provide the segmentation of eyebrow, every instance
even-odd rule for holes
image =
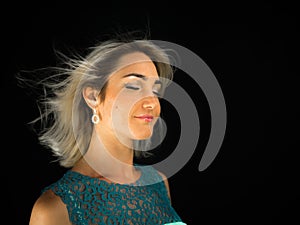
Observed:
[[[147,80],[147,77],[145,75],[134,73],[129,73],[131,74],[127,74],[122,77],[123,78],[129,77],[130,76],[134,76],[138,78],[140,78],[144,80]],[[155,83],[153,84],[161,84],[163,83],[159,80],[155,80]]]

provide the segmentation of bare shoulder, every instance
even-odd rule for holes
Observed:
[[[164,182],[168,182],[168,180],[166,176],[163,172],[159,171],[157,171],[164,181]]]
[[[159,175],[161,176],[164,181],[166,188],[167,189],[169,198],[171,199],[170,191],[168,179],[165,174],[160,171],[158,171]]]
[[[33,206],[30,219],[30,225],[39,225],[43,224],[44,225],[57,224],[57,225],[61,224],[68,225],[66,224],[71,224],[69,220],[68,215],[67,209],[65,205],[62,201],[61,198],[56,195],[50,190],[49,190],[45,192],[36,200],[36,201]]]

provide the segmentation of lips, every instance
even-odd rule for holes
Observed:
[[[153,120],[154,116],[145,114],[143,115],[135,116],[135,118],[143,120],[146,122],[151,122]]]

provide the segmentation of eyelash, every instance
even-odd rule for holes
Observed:
[[[125,88],[133,90],[139,90],[140,88],[139,87],[135,87],[127,84],[125,84]],[[160,97],[160,95],[159,91],[157,92],[158,91],[153,91],[153,92],[156,96]]]

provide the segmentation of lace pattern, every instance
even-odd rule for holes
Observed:
[[[61,198],[66,205],[68,210],[70,220],[73,224],[80,225],[118,224],[123,225],[156,225],[182,221],[174,209],[171,205],[164,182],[156,170],[150,166],[139,166],[141,169],[141,177],[134,183],[129,185],[125,184],[110,183],[106,181],[86,176],[71,170],[67,171],[61,179],[47,187],[43,191],[50,189]]]

